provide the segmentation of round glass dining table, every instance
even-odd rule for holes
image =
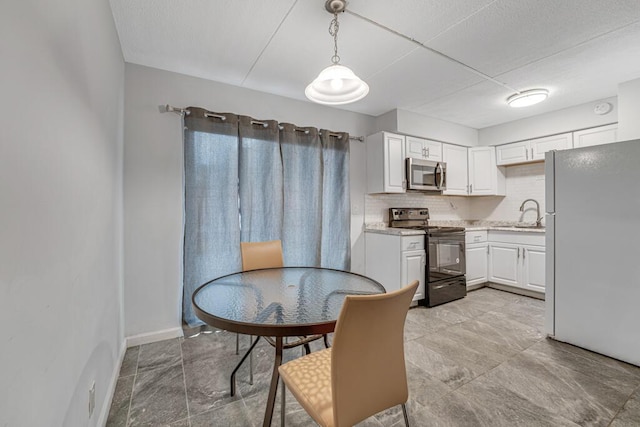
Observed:
[[[196,315],[203,321],[211,326],[237,333],[258,336],[240,362],[240,366],[261,337],[275,337],[275,360],[263,426],[270,426],[279,378],[278,368],[282,361],[283,337],[296,337],[332,333],[346,295],[367,295],[385,293],[384,287],[376,281],[365,276],[345,271],[312,267],[283,267],[239,272],[218,278],[204,284],[193,293],[192,301]],[[235,390],[235,369],[231,379],[231,395]]]

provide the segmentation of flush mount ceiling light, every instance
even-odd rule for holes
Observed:
[[[329,33],[334,39],[334,54],[331,60],[333,64],[322,70],[316,79],[306,87],[305,94],[308,99],[317,103],[328,105],[339,105],[351,103],[359,100],[365,97],[369,91],[369,86],[362,80],[349,68],[340,64],[340,57],[338,56],[337,37],[339,28],[338,17],[338,13],[343,12],[347,3],[343,0],[327,0],[325,4],[325,9],[334,16],[329,27]]]
[[[507,103],[512,107],[517,108],[529,106],[536,104],[545,100],[548,96],[548,90],[544,89],[534,89],[530,90],[524,91],[514,94],[507,99]]]

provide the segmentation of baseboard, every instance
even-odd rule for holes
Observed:
[[[520,288],[507,285],[498,284],[493,282],[487,282],[486,284],[488,287],[508,292],[526,296],[534,298],[541,300],[545,300],[545,294],[541,292],[532,291]]]
[[[176,327],[178,328],[173,328],[164,330],[147,333],[126,337],[126,346],[127,348],[150,343],[174,338],[183,337],[183,331],[181,327]]]
[[[126,350],[126,341],[123,340],[121,347],[120,353],[118,358],[118,362],[114,368],[112,373],[112,377],[108,387],[106,391],[105,398],[102,408],[100,412],[100,416],[96,425],[101,426],[106,426],[107,421],[112,402],[115,392],[115,390],[124,358]]]

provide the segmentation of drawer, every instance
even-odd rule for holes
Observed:
[[[467,244],[482,243],[487,241],[487,238],[488,234],[487,230],[484,230],[480,231],[467,231],[465,235],[465,241]]]
[[[424,249],[425,235],[416,235],[414,236],[403,236],[401,243],[401,251]]]

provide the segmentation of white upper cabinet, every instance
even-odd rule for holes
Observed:
[[[404,193],[406,188],[405,173],[405,136],[385,132],[380,132],[366,137],[367,165],[367,193]]]
[[[529,161],[529,141],[524,141],[502,145],[496,147],[497,165],[505,165],[523,163]]]
[[[463,147],[455,145],[442,143],[442,159],[446,166],[446,190],[443,191],[443,195],[460,195],[464,196],[468,195],[468,170],[467,147]]]
[[[612,143],[617,142],[617,124],[612,124],[610,125],[602,126],[574,132],[573,135],[573,143],[575,148]]]
[[[572,148],[572,141],[573,137],[572,133],[566,133],[564,134],[556,135],[548,137],[534,139],[529,141],[531,154],[530,159],[534,161],[544,161],[545,155],[546,152],[552,150],[563,150]]]
[[[406,157],[436,161],[442,161],[442,143],[435,141],[410,136],[406,136]]]
[[[473,147],[468,149],[468,195],[476,196],[487,195],[506,195],[505,177],[503,168],[496,167],[496,147]]]
[[[497,165],[507,165],[525,163],[529,162],[544,161],[545,153],[551,150],[562,150],[572,148],[572,142],[573,136],[571,132],[557,135],[501,145],[496,147]]]

